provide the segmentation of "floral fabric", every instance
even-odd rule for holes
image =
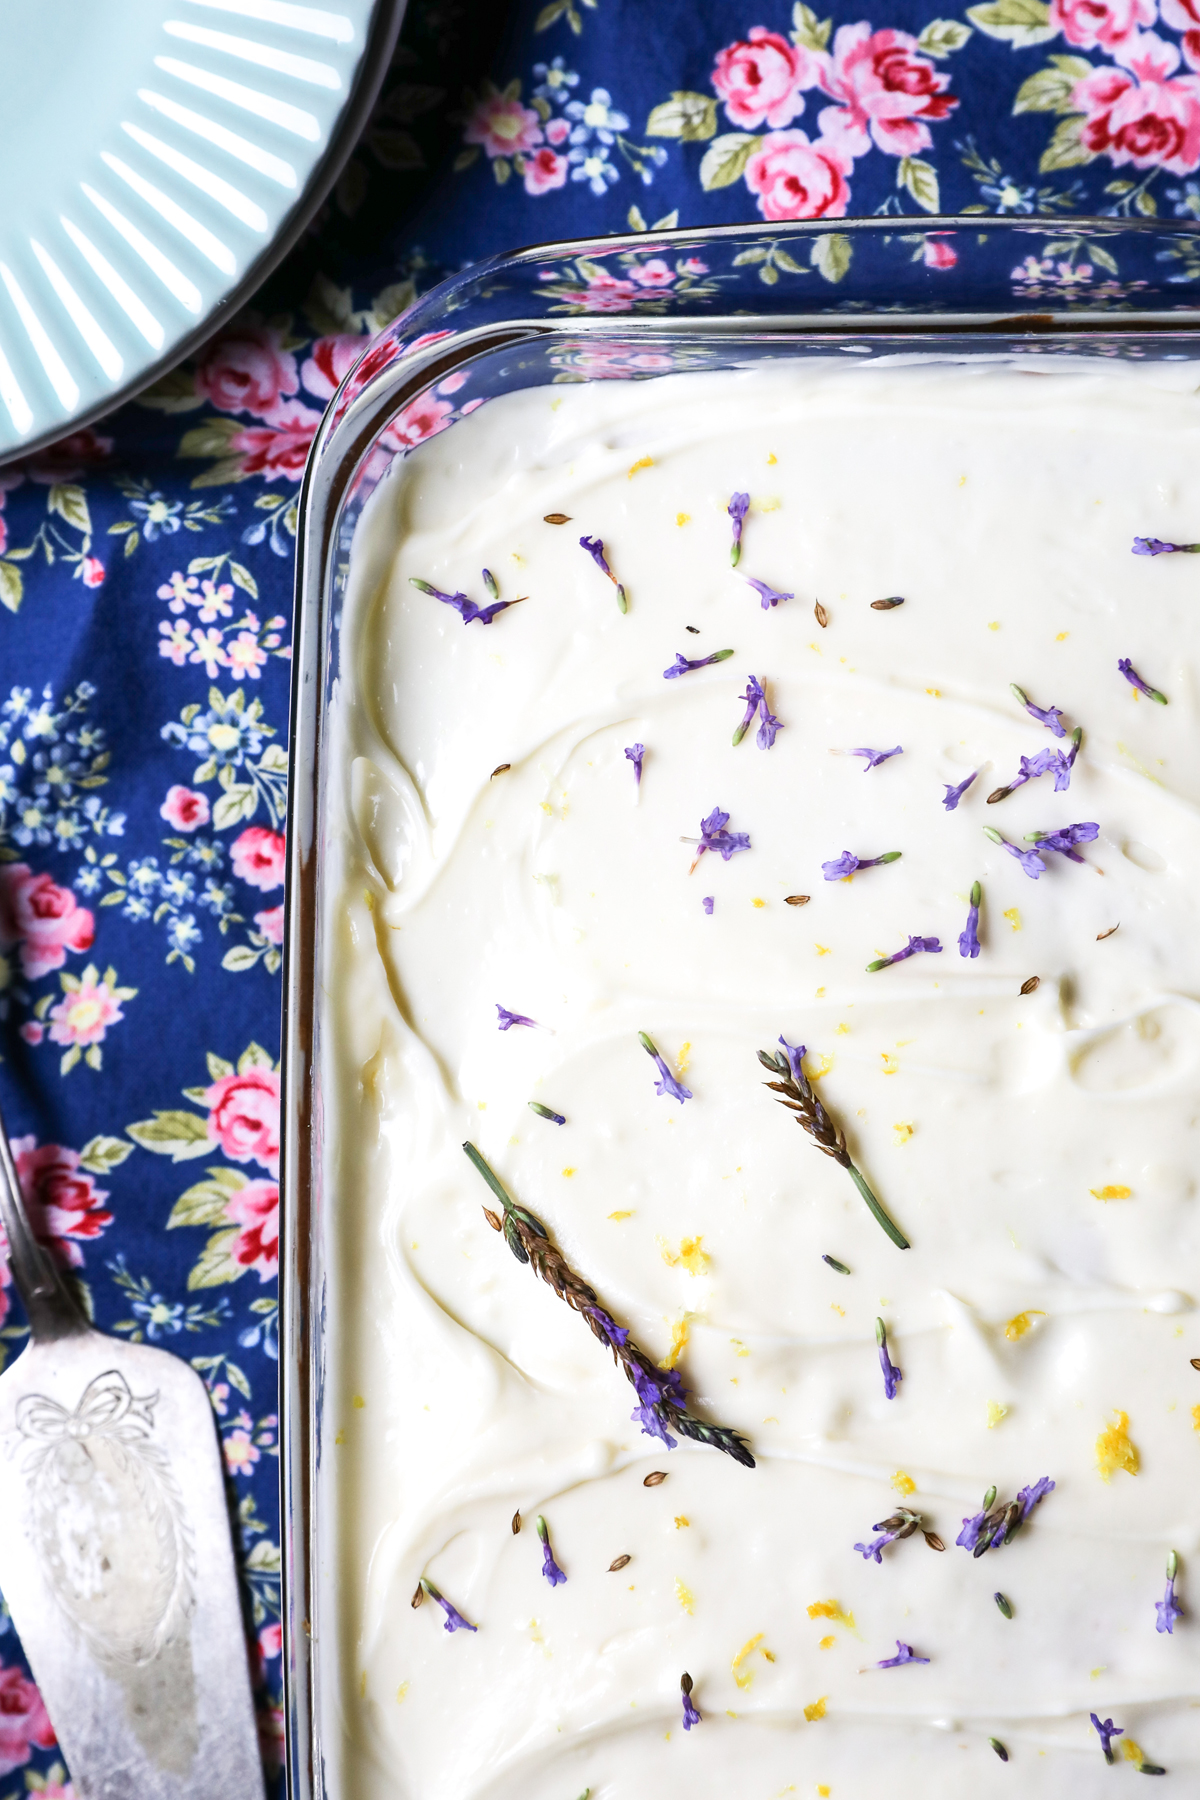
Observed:
[[[622,0],[415,1],[374,117],[314,227],[241,318],[134,404],[0,474],[0,1093],[34,1227],[105,1331],[183,1354],[207,1381],[236,1509],[267,1767],[277,1772],[281,1752],[276,1285],[278,1255],[279,1019],[291,601],[298,484],[321,412],[365,343],[444,273],[515,244],[716,223],[954,212],[1048,215],[1040,248],[1015,271],[1019,293],[1104,293],[1113,257],[1071,221],[1082,215],[1200,218],[1200,0],[991,0],[956,11],[913,0],[831,6]],[[48,1721],[6,1616],[0,1610],[0,1797],[72,1794]],[[617,275],[578,256],[553,291],[575,311],[648,311],[709,273],[699,257],[668,258],[652,242]],[[454,376],[411,406],[390,430],[397,448],[444,429],[456,407]],[[20,1351],[25,1322],[0,1262],[0,1353]],[[776,245],[755,257],[764,284],[810,276]],[[917,252],[934,271],[954,263],[949,244],[924,237]],[[648,351],[620,373],[657,366]],[[1171,281],[1200,277],[1187,259]]]

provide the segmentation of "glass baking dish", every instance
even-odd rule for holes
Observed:
[[[328,1773],[323,1739],[339,1703],[331,1609],[336,1573],[336,1527],[322,1463],[324,1380],[336,1298],[327,1281],[333,1196],[324,1189],[320,1068],[322,853],[326,829],[325,722],[338,675],[341,609],[363,510],[387,474],[419,444],[502,393],[551,383],[651,379],[682,370],[719,370],[767,356],[855,358],[894,354],[960,357],[1012,355],[1200,359],[1200,223],[952,217],[902,221],[884,218],[776,226],[771,232],[742,226],[536,247],[482,263],[437,287],[372,343],[343,383],[318,432],[302,488],[297,569],[285,967],[281,1297],[287,1777],[291,1800],[347,1800]],[[355,563],[355,578],[373,584],[383,572]]]

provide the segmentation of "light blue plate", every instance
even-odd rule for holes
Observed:
[[[378,90],[399,29],[404,0],[330,0],[327,6],[260,0],[0,0],[0,168],[4,173],[0,228],[0,461],[54,439],[132,396],[178,360],[249,294],[296,239],[347,158]]]

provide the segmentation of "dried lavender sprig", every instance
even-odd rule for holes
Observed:
[[[881,1534],[868,1544],[857,1543],[852,1547],[862,1555],[865,1561],[873,1560],[878,1564],[882,1562],[882,1550],[895,1541],[901,1541],[914,1534],[921,1525],[922,1515],[901,1507],[897,1512],[884,1521],[876,1523],[871,1529]]]
[[[648,1434],[659,1438],[669,1450],[677,1445],[670,1431],[725,1452],[744,1467],[755,1468],[755,1460],[742,1433],[694,1418],[687,1410],[680,1372],[660,1369],[601,1306],[594,1290],[570,1267],[537,1217],[513,1201],[475,1145],[466,1141],[462,1149],[502,1205],[502,1217],[485,1208],[487,1220],[501,1234],[518,1262],[528,1265],[573,1310],[580,1314],[596,1339],[610,1349],[635,1390],[639,1403],[632,1416]]]
[[[1144,556],[1154,556],[1165,553],[1184,553],[1193,554],[1200,553],[1200,543],[1186,544],[1179,544],[1152,537],[1134,537],[1132,548],[1132,554]]]
[[[998,1548],[1011,1539],[1044,1497],[1054,1490],[1056,1484],[1046,1476],[1020,1491],[1015,1501],[999,1506],[995,1505],[997,1492],[994,1486],[987,1490],[981,1512],[964,1520],[956,1544],[971,1551],[976,1559],[992,1548]]]
[[[763,1051],[757,1053],[760,1064],[779,1078],[764,1085],[779,1096],[779,1102],[794,1114],[817,1148],[837,1162],[851,1177],[876,1221],[899,1249],[906,1250],[911,1245],[884,1210],[850,1157],[843,1131],[831,1119],[814,1091],[802,1068],[805,1046],[790,1046],[781,1035],[782,1054]]]
[[[1118,661],[1118,668],[1130,685],[1153,701],[1164,706],[1168,704],[1168,699],[1162,692],[1151,686],[1133,669],[1130,658],[1123,658]]]

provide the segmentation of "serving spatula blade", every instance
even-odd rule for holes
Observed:
[[[168,1353],[106,1337],[86,1324],[52,1264],[30,1233],[6,1139],[0,1123],[0,1211],[9,1241],[12,1270],[30,1315],[31,1342],[0,1379],[0,1583],[81,1800],[261,1800],[263,1781],[220,1450],[207,1391],[192,1368]]]

